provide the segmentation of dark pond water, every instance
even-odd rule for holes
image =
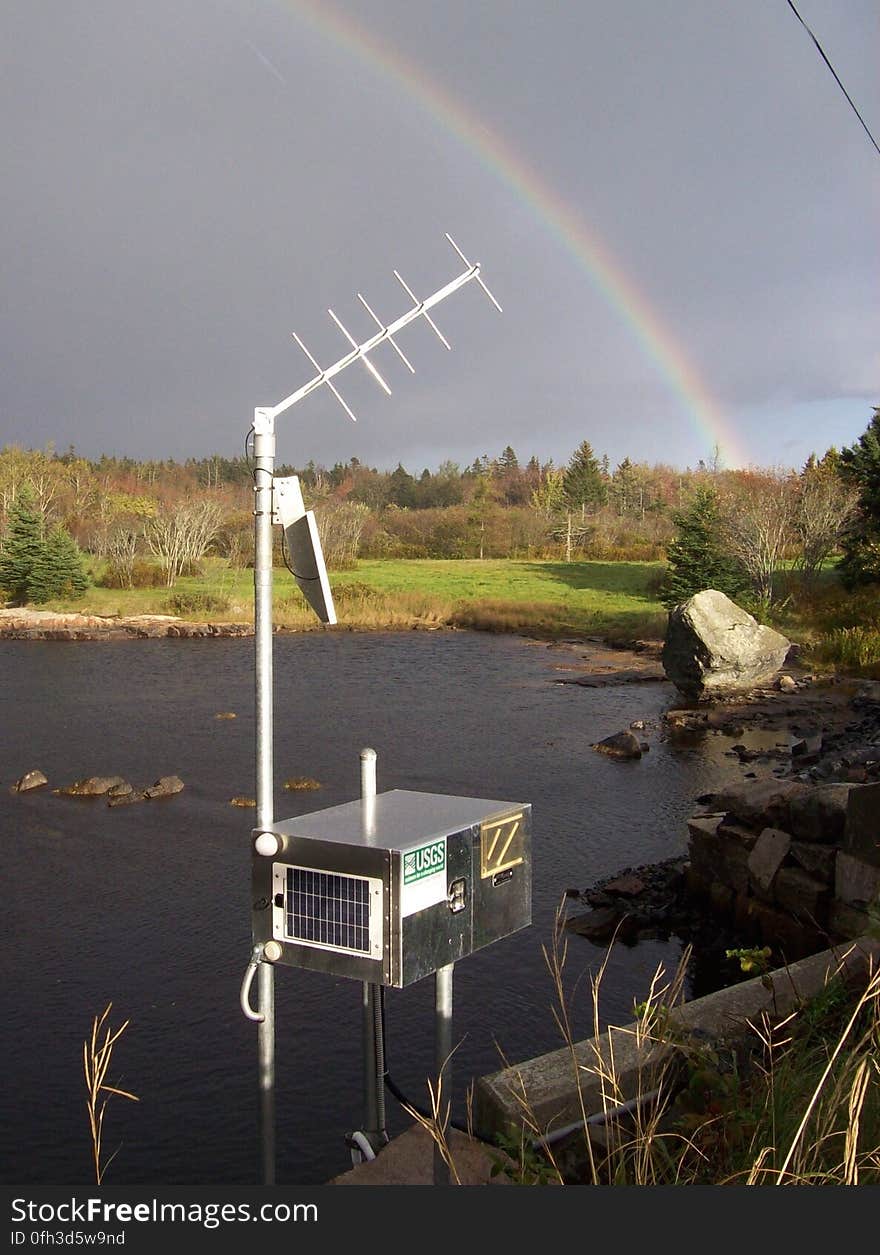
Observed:
[[[237,995],[250,948],[250,811],[229,806],[231,796],[253,794],[253,662],[252,641],[0,642],[0,843],[5,901],[3,1055],[7,1100],[0,1138],[3,1180],[36,1184],[87,1184],[92,1180],[81,1050],[94,1014],[113,1001],[112,1022],[131,1021],[114,1054],[112,1081],[140,1096],[139,1104],[113,1098],[106,1117],[106,1153],[119,1148],[107,1184],[259,1184],[260,1177],[255,1027],[241,1016]],[[667,683],[588,689],[556,683],[563,651],[513,638],[465,634],[333,634],[278,637],[275,652],[277,818],[354,800],[359,790],[359,751],[367,744],[377,749],[379,790],[398,788],[532,802],[534,835],[534,921],[531,927],[458,964],[455,979],[456,1094],[460,1099],[469,1078],[500,1067],[562,1045],[552,1015],[553,991],[542,954],[562,895],[621,868],[672,856],[685,848],[685,821],[696,797],[734,772],[720,736],[676,750],[650,725],[675,699]],[[343,1135],[361,1124],[360,984],[282,968],[278,972],[277,1177],[279,1184],[318,1184],[351,1165]],[[433,1062],[433,982],[430,978],[387,997],[388,1066],[399,1086],[423,1103]],[[101,801],[56,797],[47,790],[12,796],[6,786],[35,766],[56,786],[90,774],[121,774],[139,786],[173,771],[187,783],[182,795],[112,810]],[[659,963],[671,973],[681,952],[675,940],[614,949],[602,987],[601,1018],[627,1020]],[[573,936],[566,967],[577,1034],[590,1034],[590,979],[604,954]],[[636,763],[612,761],[591,751],[590,744],[640,718],[648,719],[652,751]],[[301,774],[323,782],[319,793],[285,793],[282,780]],[[389,1103],[392,1132],[409,1122]]]

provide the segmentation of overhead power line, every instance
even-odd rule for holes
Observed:
[[[800,23],[807,32],[861,124],[876,151],[880,154],[880,147],[871,132],[828,58],[821,45],[813,32],[801,16],[792,0],[786,1]]]

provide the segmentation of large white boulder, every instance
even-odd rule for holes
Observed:
[[[666,675],[684,695],[693,700],[707,700],[750,689],[770,681],[783,665],[790,646],[788,639],[774,630],[759,623],[721,591],[709,589],[701,592],[674,608],[670,613],[662,654],[662,662]]]

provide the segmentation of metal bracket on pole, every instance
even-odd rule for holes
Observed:
[[[256,407],[254,413],[254,418],[252,428],[254,432],[255,436],[265,436],[274,434],[274,414],[270,407]]]

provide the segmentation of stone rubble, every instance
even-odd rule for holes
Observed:
[[[740,696],[732,702],[668,710],[664,731],[672,741],[710,735],[742,736],[779,731],[787,740],[734,755],[756,771],[714,793],[702,795],[688,822],[688,855],[646,867],[626,868],[586,890],[569,889],[566,928],[604,946],[614,937],[626,944],[657,936],[702,942],[718,954],[719,946],[768,945],[785,962],[863,935],[880,924],[880,682],[853,682],[802,676],[791,677],[794,687],[781,683]]]

